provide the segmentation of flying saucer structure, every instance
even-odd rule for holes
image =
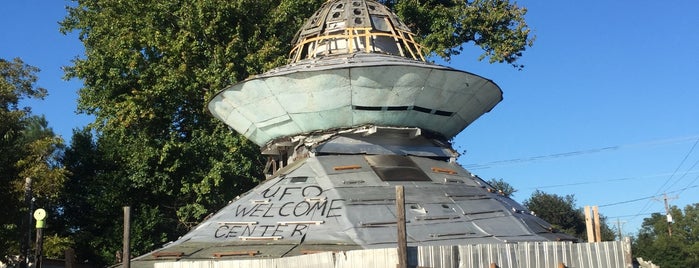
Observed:
[[[406,127],[415,127],[440,134],[447,138],[453,137],[481,115],[491,110],[503,97],[498,85],[489,80],[473,74],[425,62],[418,44],[413,41],[413,35],[403,23],[383,5],[373,1],[328,1],[302,27],[290,55],[292,63],[224,89],[210,103],[209,108],[215,116],[262,147],[277,139],[307,133],[367,125]]]
[[[396,230],[395,185],[403,185],[405,194],[408,245],[444,245],[573,240],[570,236],[560,233],[518,203],[499,193],[484,181],[455,163],[457,155],[448,141],[502,100],[502,91],[492,81],[474,74],[426,62],[409,29],[385,6],[370,0],[332,0],[326,2],[300,29],[290,55],[290,64],[251,78],[223,89],[209,102],[209,109],[214,116],[261,147],[268,160],[265,170],[267,177],[263,183],[235,200],[178,240],[150,254],[137,258],[135,262],[148,263],[174,257],[187,260],[276,258],[316,252],[395,247],[397,239]]]

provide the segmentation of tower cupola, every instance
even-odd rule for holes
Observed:
[[[379,53],[405,57],[410,59],[424,61],[420,46],[414,41],[414,35],[406,25],[393,13],[385,6],[370,0],[332,0],[327,2],[307,20],[300,30],[294,42],[294,46],[290,54],[290,61],[295,62],[307,59],[330,56],[341,54],[362,53]]]

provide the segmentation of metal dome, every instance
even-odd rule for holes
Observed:
[[[323,4],[321,8],[310,18],[306,21],[296,37],[294,46],[290,54],[290,58],[293,63],[302,60],[339,54],[360,53],[379,53],[400,56],[415,60],[425,60],[420,47],[413,38],[414,35],[407,26],[398,19],[396,15],[383,5],[377,2],[369,0],[332,0]]]

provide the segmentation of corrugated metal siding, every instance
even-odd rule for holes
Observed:
[[[571,250],[572,243],[548,242],[541,242],[537,243],[533,242],[524,242],[519,244],[517,253],[521,262],[521,267],[558,267],[559,263],[569,264],[573,263],[571,256],[575,255]],[[571,266],[575,268],[579,266]]]
[[[457,246],[422,246],[418,247],[417,254],[418,254],[417,259],[420,266],[427,267],[455,267],[459,262],[459,250]]]
[[[492,262],[500,268],[558,268],[560,263],[566,267],[585,268],[595,268],[599,267],[614,268],[624,268],[632,266],[625,259],[625,253],[630,255],[629,242],[621,242],[616,241],[596,243],[549,242],[525,242],[501,244],[484,244],[449,246],[420,246],[416,248],[409,248],[409,261],[410,266],[427,267],[489,267]],[[276,268],[327,267],[344,268],[359,267],[372,268],[395,267],[398,261],[397,250],[393,248],[386,248],[335,252],[328,252],[306,255],[273,259],[237,260],[213,260],[156,262],[154,268]]]
[[[458,247],[460,259],[459,263],[459,267],[489,267],[490,263],[496,263],[498,267],[505,268],[517,267],[516,250],[517,244],[478,244],[476,245],[463,245]]]
[[[278,259],[262,259],[260,260],[249,260],[227,261],[208,261],[213,263],[212,268],[271,268],[278,267]],[[287,267],[293,267],[292,265]],[[185,268],[184,266],[180,268]]]
[[[386,248],[384,249],[356,250],[354,251],[341,252],[336,254],[335,268],[352,268],[356,267],[371,268],[395,267],[398,262],[398,257],[396,248]]]
[[[333,267],[334,263],[334,252],[324,252],[320,253],[285,258],[275,259],[277,267],[304,268],[306,267],[313,268],[318,268]]]

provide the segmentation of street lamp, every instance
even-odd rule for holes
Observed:
[[[45,226],[45,221],[47,214],[44,209],[39,208],[35,211],[33,215],[36,220],[36,229],[37,235],[36,240],[35,263],[35,268],[42,268],[43,240],[43,229]]]

